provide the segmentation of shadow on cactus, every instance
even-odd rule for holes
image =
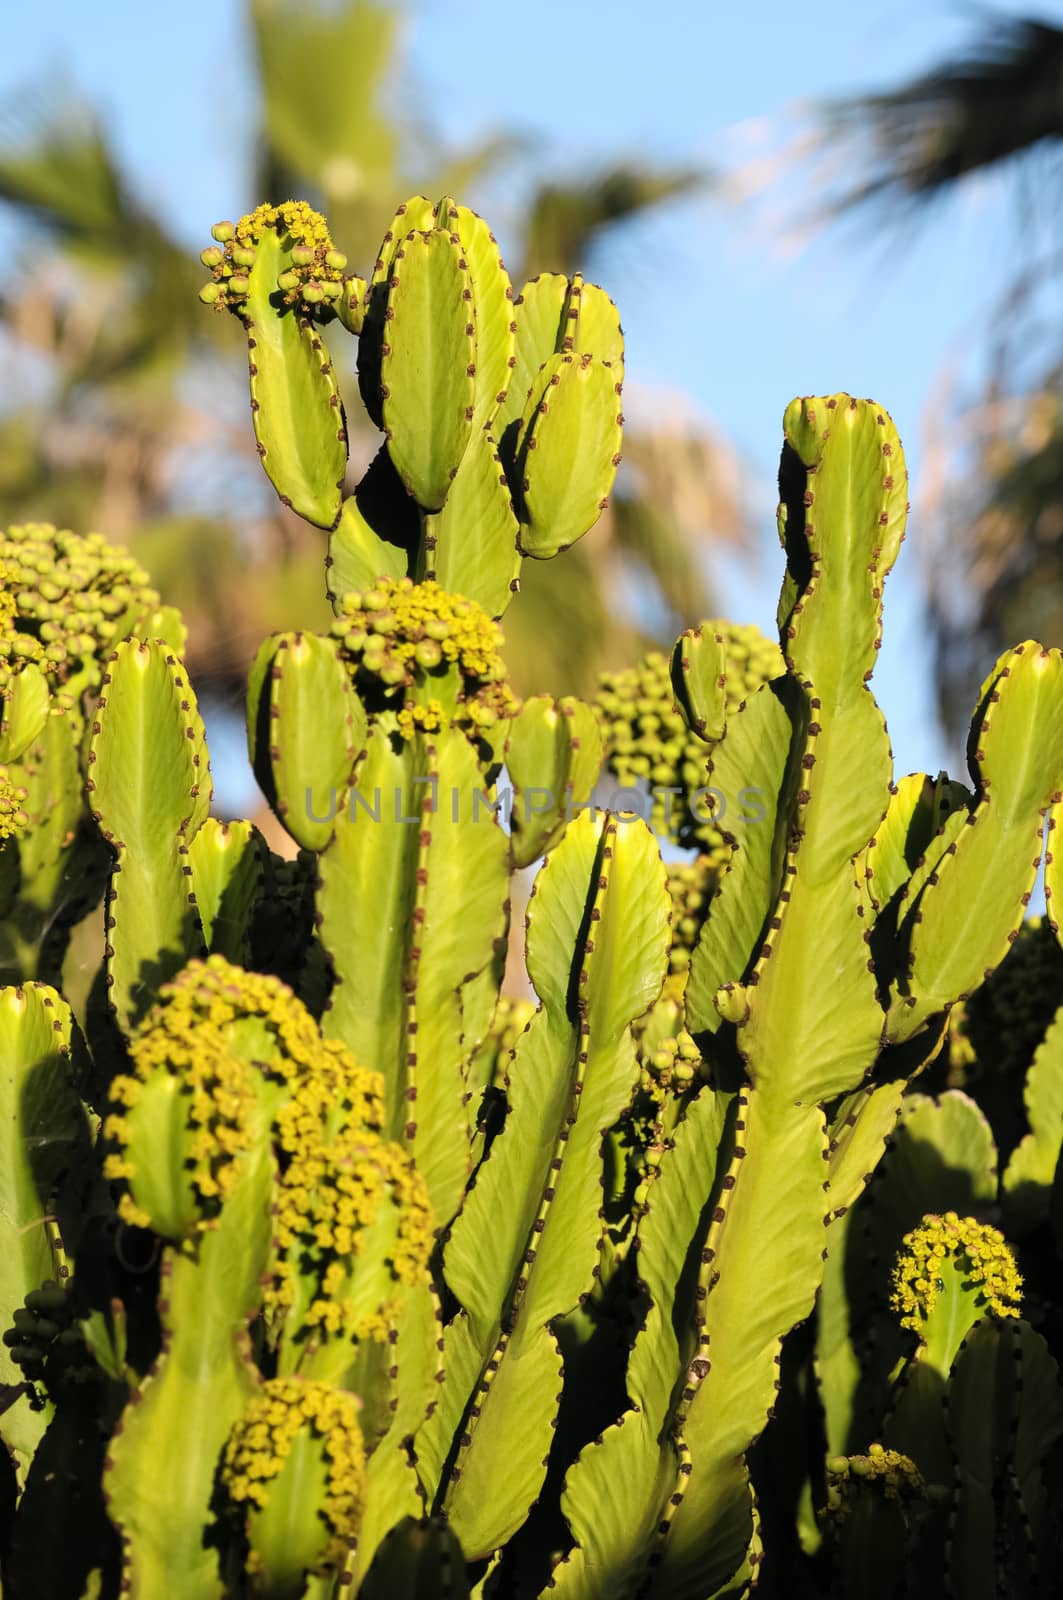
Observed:
[[[280,497],[320,530],[334,628],[265,640],[248,681],[248,750],[295,859],[281,862],[249,822],[213,817],[209,755],[176,619],[117,552],[49,529],[12,530],[4,542],[2,868],[7,987],[0,994],[3,1438],[1,1577],[12,1600],[231,1597],[697,1600],[764,1594],[1054,1595],[1059,1581],[1058,1165],[1063,1123],[1054,915],[1061,866],[1046,842],[1063,806],[1063,657],[1026,641],[997,661],[976,696],[966,780],[894,775],[886,725],[871,690],[886,580],[903,542],[908,489],[901,444],[885,411],[845,395],[793,401],[783,420],[779,642],[717,620],[603,684],[597,702],[512,695],[500,649],[524,561],[552,559],[592,531],[621,455],[623,343],[616,307],[582,277],[541,276],[514,294],[487,226],[467,207],[410,198],[361,279],[310,207],[290,201],[215,227],[202,301],[244,325],[258,454]],[[334,374],[353,365],[380,448],[346,499],[347,435]],[[62,994],[61,934],[77,912],[99,927],[103,966],[93,995]],[[602,768],[648,795],[648,818],[591,804]],[[535,866],[522,946],[510,926],[515,875]],[[1044,855],[1049,922],[1022,931]],[[1036,945],[1037,1002],[1022,972]],[[662,844],[695,852],[665,867]]]

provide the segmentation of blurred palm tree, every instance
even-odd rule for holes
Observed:
[[[0,411],[0,520],[42,516],[131,541],[168,599],[182,606],[190,625],[191,668],[203,692],[238,703],[247,662],[263,633],[279,626],[321,627],[327,620],[320,534],[283,511],[260,476],[247,417],[242,342],[231,319],[206,315],[196,299],[202,271],[177,242],[167,219],[149,214],[133,199],[98,116],[84,108],[31,116],[22,108],[0,124],[0,197],[30,229],[24,266],[0,293],[0,359],[18,403]],[[247,12],[258,93],[257,128],[249,130],[254,199],[297,194],[320,204],[353,264],[371,262],[398,199],[419,189],[465,195],[524,153],[511,134],[451,152],[402,105],[399,11],[379,0],[347,0],[325,6],[302,0],[248,0]],[[541,688],[587,689],[599,665],[625,656],[657,625],[670,632],[707,611],[704,546],[744,533],[731,456],[704,424],[632,428],[613,509],[589,540],[556,564],[526,563],[525,595],[511,614],[514,666]],[[697,171],[618,163],[573,183],[539,186],[523,216],[515,284],[530,270],[573,270],[613,227],[706,182]],[[377,448],[353,382],[344,393],[352,440],[352,484]]]
[[[831,217],[870,208],[880,224],[884,205],[906,220],[929,210],[981,175],[1000,172],[1012,184],[1023,224],[1014,279],[990,320],[991,341],[974,388],[952,386],[949,425],[932,438],[929,464],[937,533],[930,551],[930,611],[935,637],[941,707],[947,726],[956,731],[969,713],[969,689],[1007,643],[1032,634],[1050,645],[1063,645],[1063,333],[1058,314],[1062,259],[1055,231],[1063,146],[1063,28],[1034,17],[990,20],[965,54],[885,93],[848,99],[820,110],[821,144],[841,157],[841,184],[827,208]]]

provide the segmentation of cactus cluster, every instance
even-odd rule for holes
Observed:
[[[283,861],[249,821],[213,817],[209,754],[176,618],[123,556],[51,529],[12,530],[3,542],[0,821],[1,1322],[0,1582],[12,1600],[198,1600],[552,1596],[557,1600],[709,1600],[769,1594],[1054,1596],[1061,1582],[1058,1451],[1063,1425],[1055,1235],[1062,1227],[1063,1033],[1055,910],[1063,890],[1051,833],[1063,812],[1063,657],[1027,640],[995,663],[975,699],[967,779],[894,774],[886,726],[871,689],[886,581],[904,538],[907,486],[901,443],[885,411],[844,394],[796,400],[784,415],[779,643],[717,620],[603,684],[597,704],[510,691],[499,624],[527,559],[551,559],[594,525],[619,463],[624,346],[615,306],[581,277],[542,276],[514,294],[489,229],[466,207],[416,196],[401,206],[365,281],[349,273],[322,217],[293,201],[215,228],[204,301],[236,313],[247,332],[253,425],[264,469],[291,509],[327,531],[332,629],[267,639],[248,676],[248,747],[264,795],[293,846]],[[603,767],[617,781],[711,797],[701,818],[594,804]],[[63,994],[65,938],[80,919],[99,933],[103,959],[89,994]],[[362,481],[349,487],[344,404],[363,404],[382,441]],[[510,927],[513,877],[537,863],[522,946]],[[1043,856],[1049,918],[1024,924]],[[339,377],[345,338],[357,339],[357,393]],[[662,844],[698,852],[666,868]],[[1022,1090],[1004,1117],[999,1082]]]

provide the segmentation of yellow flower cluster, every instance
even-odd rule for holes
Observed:
[[[519,706],[508,685],[501,649],[503,641],[501,629],[477,603],[442,589],[433,579],[415,585],[408,577],[397,580],[383,576],[367,591],[352,591],[342,597],[332,631],[340,643],[370,713],[394,709],[400,734],[409,739],[417,730],[436,731],[451,721],[471,731],[485,730],[514,715]]]
[[[200,292],[200,299],[217,307],[238,308],[249,292],[248,272],[254,264],[258,244],[268,229],[274,229],[290,252],[290,264],[276,281],[287,305],[299,302],[307,309],[327,308],[342,295],[347,256],[334,247],[326,219],[306,202],[289,200],[278,205],[265,203],[241,218],[235,226],[230,222],[219,223],[211,230],[216,243],[201,252],[201,262],[212,271],[212,279]]]
[[[146,1085],[164,1077],[176,1079],[184,1104],[186,1131],[185,1159],[195,1194],[209,1218],[228,1194],[236,1178],[235,1157],[249,1147],[257,1083],[261,1072],[300,1086],[312,1085],[333,1108],[342,1108],[364,1126],[379,1127],[383,1116],[383,1084],[378,1074],[361,1069],[341,1042],[324,1040],[312,1016],[287,986],[272,976],[246,972],[217,956],[190,963],[173,982],[163,987],[159,1001],[145,1019],[130,1047],[134,1073],[118,1075],[112,1086],[113,1111],[105,1120],[104,1135],[116,1148],[105,1160],[105,1176],[136,1185],[136,1142],[127,1113],[141,1101]],[[121,1215],[132,1224],[147,1226],[150,1221],[128,1192],[120,1200]]]
[[[61,708],[71,707],[82,692],[98,688],[103,662],[116,643],[159,606],[159,597],[142,568],[127,554],[95,533],[83,537],[50,524],[26,523],[0,531],[0,688],[28,661],[38,664]]]
[[[966,1282],[975,1287],[988,1309],[1000,1317],[1019,1316],[1023,1283],[1012,1252],[1000,1230],[950,1211],[941,1216],[929,1214],[917,1228],[905,1236],[893,1273],[892,1307],[900,1316],[901,1324],[918,1332],[935,1307],[941,1287],[941,1270],[946,1260],[955,1260]]]
[[[367,1127],[356,1106],[338,1104],[334,1091],[318,1079],[307,1079],[277,1117],[276,1136],[281,1159],[275,1202],[275,1239],[282,1254],[274,1284],[267,1290],[266,1305],[274,1315],[283,1315],[294,1299],[294,1273],[316,1282],[305,1321],[331,1335],[358,1338],[382,1338],[400,1305],[402,1288],[425,1280],[433,1241],[433,1220],[425,1187],[409,1156],[397,1145],[385,1141]]]
[[[718,873],[726,863],[728,851],[719,829],[706,818],[704,806],[698,806],[699,815],[692,816],[688,798],[707,783],[707,745],[690,730],[675,701],[668,658],[660,652],[651,652],[635,667],[602,675],[596,703],[609,770],[628,787],[645,781],[652,787],[679,789],[680,794],[656,798],[651,819],[655,831],[686,848],[698,846]],[[727,663],[726,703],[729,715],[764,682],[779,675],[786,669],[779,647],[753,626],[734,625],[722,620],[706,624],[724,637]],[[737,796],[727,798],[736,805]]]
[[[27,814],[22,807],[22,803],[26,798],[27,790],[12,783],[7,767],[0,766],[0,842],[17,835],[26,825],[28,820]]]
[[[293,1377],[269,1379],[248,1403],[243,1415],[230,1434],[222,1454],[221,1479],[228,1498],[238,1507],[252,1513],[267,1508],[298,1436],[308,1435],[319,1442],[325,1467],[325,1491],[320,1502],[305,1509],[308,1517],[324,1519],[321,1555],[310,1570],[314,1576],[327,1576],[341,1565],[360,1528],[366,1497],[365,1455],[359,1421],[360,1401],[353,1395],[325,1383]],[[254,1574],[260,1564],[252,1548],[247,1569]]]
[[[15,569],[5,561],[0,560],[0,636],[6,638],[10,632],[14,630],[17,611],[17,604],[15,596],[15,586],[17,581]]]
[[[412,740],[418,732],[437,732],[446,726],[446,714],[439,700],[432,698],[425,704],[409,702],[398,712],[397,719],[398,730],[404,739]]]
[[[887,1449],[879,1443],[871,1443],[866,1455],[832,1458],[827,1462],[828,1480],[828,1504],[830,1513],[837,1522],[844,1521],[851,1512],[854,1495],[863,1485],[872,1488],[886,1499],[899,1504],[924,1500],[927,1488],[924,1478],[911,1458],[893,1449]]]

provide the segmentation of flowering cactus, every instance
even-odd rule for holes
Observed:
[[[255,771],[295,856],[282,862],[247,821],[213,818],[208,742],[181,657],[182,630],[137,569],[99,540],[24,528],[0,540],[0,837],[2,946],[13,985],[0,992],[2,1416],[11,1470],[0,1509],[4,1593],[100,1599],[543,1595],[589,1600],[712,1600],[803,1567],[813,1590],[983,1593],[1010,1559],[1022,1593],[1054,1593],[1057,1535],[1051,1451],[1063,1427],[1042,1245],[1059,1145],[1057,1017],[1023,1032],[1027,1116],[1009,1149],[953,1075],[993,1057],[986,975],[1017,970],[1024,913],[1063,793],[1063,657],[1027,641],[995,664],[975,702],[967,784],[917,773],[894,781],[886,726],[871,689],[886,579],[903,541],[907,488],[901,443],[885,411],[844,395],[794,401],[785,414],[779,528],[784,557],[777,641],[715,621],[603,685],[596,705],[510,691],[501,625],[526,559],[552,559],[591,529],[613,485],[622,441],[623,336],[614,304],[580,276],[543,275],[514,295],[491,232],[467,207],[417,196],[401,206],[366,279],[351,274],[322,217],[295,201],[216,226],[201,298],[247,331],[253,426],[263,466],[284,502],[327,533],[332,629],[266,640],[248,678],[248,744]],[[84,1017],[63,1000],[55,934],[76,913],[102,922],[104,962]],[[594,808],[602,761],[612,778],[708,795],[701,817]],[[350,486],[339,350],[357,340],[357,396],[382,436],[369,470]],[[512,876],[539,861],[524,940],[528,999],[509,948]],[[678,841],[699,853],[666,868],[659,845]]]

